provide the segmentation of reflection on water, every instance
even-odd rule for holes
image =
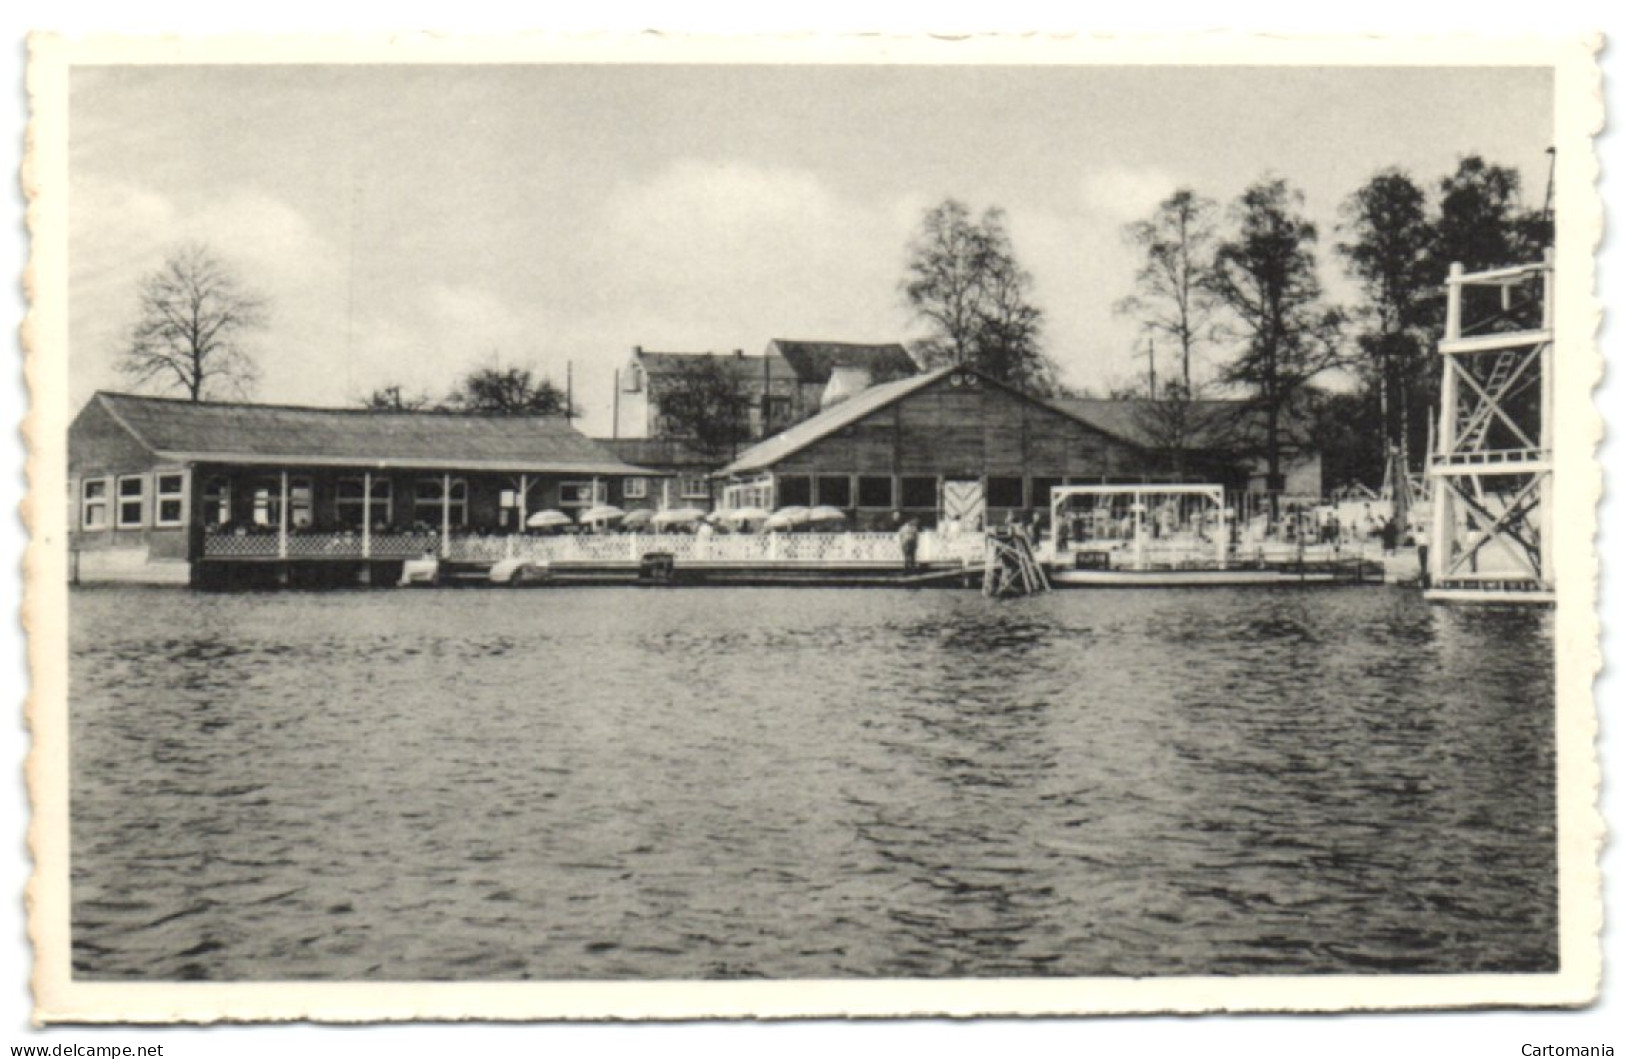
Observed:
[[[77,591],[72,600],[73,933],[76,974],[93,979],[440,979],[1092,975],[1536,971],[1556,968],[1552,633],[1549,613],[1433,608],[1392,589],[1074,592],[999,604],[965,592],[563,589],[542,591],[211,595],[123,590]]]

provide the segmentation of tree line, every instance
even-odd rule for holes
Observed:
[[[1140,259],[1132,293],[1116,307],[1139,323],[1150,357],[1160,342],[1178,370],[1159,387],[1154,366],[1128,392],[1151,399],[1148,413],[1166,425],[1171,449],[1181,443],[1178,427],[1202,419],[1195,401],[1208,392],[1236,394],[1262,427],[1257,442],[1277,482],[1289,419],[1310,430],[1330,481],[1380,483],[1390,455],[1397,453],[1408,467],[1423,449],[1439,393],[1434,351],[1445,321],[1444,281],[1453,262],[1470,271],[1538,260],[1554,234],[1549,210],[1524,206],[1518,171],[1469,155],[1429,189],[1401,168],[1378,171],[1341,203],[1333,251],[1359,295],[1349,306],[1329,305],[1319,279],[1317,227],[1304,216],[1304,194],[1280,178],[1259,179],[1226,208],[1186,187],[1177,191],[1124,233]],[[1334,368],[1354,374],[1354,390],[1333,390],[1320,382]],[[1193,366],[1210,356],[1215,362],[1208,378],[1198,378]]]
[[[1420,453],[1438,393],[1432,353],[1444,322],[1443,282],[1453,261],[1470,270],[1534,261],[1553,239],[1550,211],[1524,206],[1518,171],[1470,155],[1429,188],[1398,167],[1375,173],[1342,203],[1333,250],[1359,295],[1351,306],[1330,305],[1320,282],[1318,227],[1304,215],[1304,193],[1280,177],[1262,177],[1225,207],[1189,187],[1177,190],[1122,233],[1138,258],[1129,293],[1114,308],[1139,323],[1147,373],[1112,395],[1143,398],[1143,428],[1177,468],[1199,435],[1210,446],[1215,427],[1200,401],[1213,394],[1237,397],[1257,435],[1247,441],[1278,485],[1292,433],[1308,423],[1330,481],[1378,482],[1390,453]],[[1004,211],[992,206],[979,214],[950,198],[926,211],[907,249],[900,298],[927,333],[912,348],[921,365],[966,364],[1033,394],[1065,394],[1056,362],[1044,347],[1044,311],[1035,303],[1033,277],[1019,264]],[[135,384],[179,389],[194,401],[226,392],[246,397],[258,375],[245,336],[267,325],[268,304],[210,249],[187,243],[139,283],[137,320],[123,345],[120,367]],[[378,411],[433,411],[499,414],[573,414],[566,392],[531,368],[491,364],[463,374],[441,398],[386,384],[360,400],[361,407]],[[668,429],[708,451],[730,451],[748,439],[751,404],[735,373],[697,357],[661,403]],[[1333,368],[1353,372],[1352,392],[1323,385]],[[1157,372],[1159,350],[1170,369]]]
[[[576,415],[568,393],[530,367],[520,366],[503,367],[494,362],[463,374],[443,397],[437,399],[425,392],[412,394],[397,383],[380,387],[359,400],[360,407],[374,412],[412,412],[499,415]]]
[[[1293,435],[1309,430],[1330,481],[1380,483],[1390,453],[1421,453],[1439,393],[1433,351],[1443,329],[1445,277],[1453,261],[1470,271],[1537,260],[1553,238],[1550,212],[1524,206],[1518,171],[1469,155],[1430,189],[1399,167],[1378,171],[1341,204],[1333,251],[1359,295],[1350,306],[1329,303],[1320,279],[1320,231],[1305,214],[1305,194],[1285,179],[1266,175],[1224,206],[1188,187],[1178,189],[1122,233],[1137,259],[1130,292],[1113,307],[1138,323],[1147,372],[1111,394],[1139,400],[1140,427],[1178,472],[1191,449],[1219,444],[1262,457],[1277,488]],[[1040,396],[1066,392],[1042,343],[1043,312],[1031,302],[1031,277],[1017,263],[1002,211],[993,207],[976,219],[962,203],[949,200],[927,212],[909,249],[902,297],[930,334],[916,349],[924,364],[964,363]],[[1354,374],[1353,391],[1324,384],[1335,368]],[[1201,399],[1230,396],[1240,405],[1223,417]]]

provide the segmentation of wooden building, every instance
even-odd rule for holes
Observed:
[[[1141,447],[1161,470],[1176,477],[1224,485],[1228,491],[1262,497],[1273,491],[1288,501],[1317,504],[1323,495],[1322,460],[1310,436],[1308,415],[1299,409],[1284,415],[1280,432],[1282,480],[1271,490],[1264,455],[1264,425],[1262,411],[1241,400],[1201,399],[1185,402],[1155,401],[1143,398],[1056,398],[1052,403],[1066,412]]]
[[[1054,406],[969,369],[947,367],[871,387],[748,449],[719,473],[726,481],[725,506],[829,505],[844,510],[859,529],[887,524],[894,511],[929,526],[940,520],[992,523],[1045,509],[1051,486],[1070,483],[1137,482],[1155,476],[1149,460],[1139,447]]]
[[[319,562],[384,563],[435,553],[449,558],[461,537],[514,533],[528,514],[550,507],[571,514],[597,503],[620,503],[654,494],[660,475],[622,460],[557,416],[499,416],[409,413],[207,402],[98,392],[68,429],[71,570],[77,579],[190,583],[206,564]]]
[[[629,511],[639,508],[656,510],[685,507],[709,510],[714,506],[716,487],[712,474],[722,461],[699,450],[686,440],[678,438],[622,438],[618,439],[598,439],[600,443],[624,462],[661,475],[642,486],[634,486],[633,493],[623,493],[623,507]]]

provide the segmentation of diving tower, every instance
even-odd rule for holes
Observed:
[[[1427,599],[1443,601],[1550,604],[1555,600],[1553,513],[1553,269],[1549,252],[1543,262],[1472,273],[1453,263],[1448,276],[1445,332],[1438,348],[1443,368],[1436,444],[1428,469],[1434,510],[1429,545]]]

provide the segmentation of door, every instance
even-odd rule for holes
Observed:
[[[963,530],[970,531],[980,530],[983,526],[985,517],[985,502],[983,485],[980,480],[963,481],[944,481],[943,486],[942,503],[944,521],[955,523]]]

